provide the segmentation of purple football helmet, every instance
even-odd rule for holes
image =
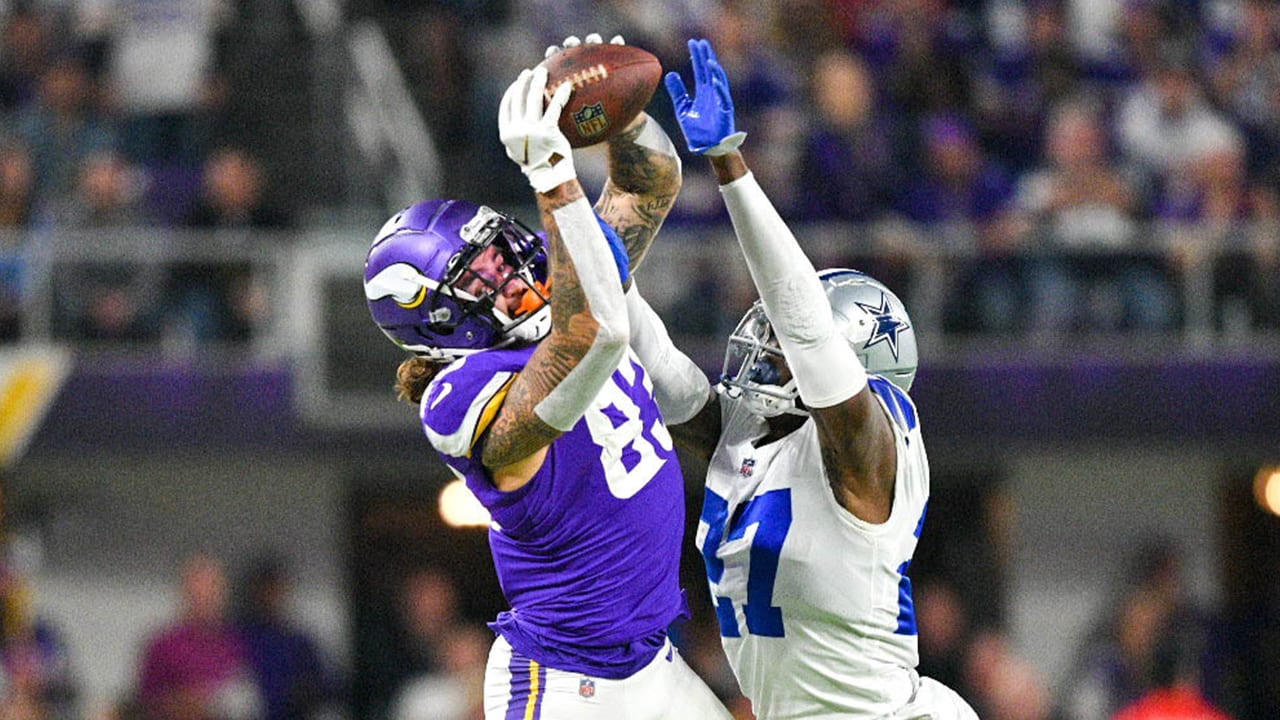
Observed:
[[[366,260],[364,275],[365,296],[374,321],[396,345],[415,354],[435,360],[448,361],[489,348],[535,342],[545,336],[551,327],[546,280],[546,255],[541,237],[514,218],[465,201],[438,199],[415,204],[391,217],[377,233]],[[468,272],[473,262],[492,246],[513,271],[504,278],[488,278]],[[497,298],[511,295],[512,282],[537,295],[520,304],[531,309],[504,313],[494,304]],[[483,287],[477,294],[463,290],[479,277]]]

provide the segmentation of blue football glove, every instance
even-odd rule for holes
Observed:
[[[621,281],[624,287],[629,279],[629,256],[626,248],[614,229],[597,214],[597,219],[609,246],[620,274]]]
[[[665,86],[672,100],[676,117],[691,153],[713,156],[726,154],[737,149],[746,137],[746,133],[736,131],[733,104],[726,73],[718,62],[709,40],[692,39],[688,41],[695,81],[695,97],[690,97],[680,76],[674,71],[665,76]]]

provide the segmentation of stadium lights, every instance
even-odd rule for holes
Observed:
[[[439,496],[439,510],[441,518],[447,525],[458,528],[471,527],[488,527],[491,520],[488,512],[461,479],[455,479],[443,487]]]
[[[1254,488],[1255,499],[1262,509],[1274,515],[1280,516],[1280,466],[1261,467],[1255,477]]]

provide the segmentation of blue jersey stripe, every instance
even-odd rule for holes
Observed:
[[[910,399],[903,390],[881,376],[869,376],[868,383],[871,388],[884,402],[895,421],[905,432],[909,432],[917,427],[917,417],[915,407]]]

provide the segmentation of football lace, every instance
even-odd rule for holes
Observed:
[[[564,83],[570,83],[573,88],[577,89],[589,84],[606,80],[609,74],[608,69],[602,64],[596,64],[571,75],[555,85],[555,87],[548,87],[545,92],[545,96],[549,99],[557,88]]]

